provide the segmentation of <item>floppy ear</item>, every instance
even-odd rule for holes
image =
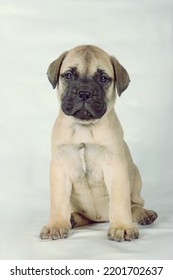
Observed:
[[[58,82],[59,74],[62,63],[68,52],[69,51],[67,51],[62,54],[55,60],[50,64],[47,71],[47,75],[49,80],[53,87],[53,89],[55,89]]]
[[[126,70],[119,62],[115,57],[111,56],[111,58],[110,56],[111,62],[113,66],[115,79],[116,80],[117,92],[120,97],[121,95],[121,93],[128,87],[130,80],[129,76]]]

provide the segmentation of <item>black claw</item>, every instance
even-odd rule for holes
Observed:
[[[66,234],[63,234],[63,238],[66,239],[68,237],[68,233],[64,233]]]
[[[74,228],[77,223],[76,224],[75,220],[73,216],[71,216],[70,223],[71,223],[71,227]]]

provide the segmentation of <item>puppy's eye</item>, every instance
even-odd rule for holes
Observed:
[[[73,74],[69,71],[70,72],[66,72],[63,76],[67,79],[69,80],[73,78]]]
[[[108,77],[105,75],[101,75],[100,80],[100,82],[104,84],[108,82]]]

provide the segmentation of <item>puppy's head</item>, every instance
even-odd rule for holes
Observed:
[[[82,45],[84,46],[79,46],[69,51],[65,52],[54,61],[50,65],[47,72],[49,80],[53,87],[53,88],[57,87],[62,110],[67,116],[71,116],[80,121],[90,123],[99,119],[113,108],[115,101],[116,94],[115,93],[116,89],[119,96],[128,86],[130,81],[128,73],[115,57],[110,56],[103,50],[97,47],[89,45]]]

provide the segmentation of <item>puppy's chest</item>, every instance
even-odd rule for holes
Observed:
[[[66,176],[68,176],[73,185],[82,187],[88,185],[92,187],[103,185],[103,174],[104,166],[110,164],[112,155],[107,150],[107,148],[101,145],[93,143],[86,143],[80,142],[82,143],[68,144],[62,145],[58,147],[58,152],[57,157],[60,161],[64,168]]]
[[[79,146],[78,153],[79,153],[79,157],[81,165],[81,168],[83,171],[85,175],[88,171],[88,167],[93,164],[90,161],[89,156],[85,153],[87,152],[87,148],[85,144],[83,143],[82,142]]]
[[[71,199],[71,204],[73,208],[82,213],[85,213],[86,217],[87,217],[93,220],[99,221],[103,221],[107,220],[107,213],[105,209],[107,209],[108,202],[109,200],[103,177],[103,158],[105,153],[104,148],[98,145],[81,143],[78,148],[78,163],[76,171],[72,174],[74,175],[73,180],[73,185]]]
[[[89,184],[91,180],[92,182],[97,181],[97,183],[102,180],[102,166],[103,148],[98,145],[92,144],[90,144],[80,143],[78,149],[79,164],[79,168],[78,172],[83,175],[88,182]]]
[[[86,188],[86,184],[94,186],[99,186],[103,181],[103,166],[106,156],[105,148],[99,145],[95,144],[87,144],[82,142],[78,144],[62,145],[59,149],[58,157],[60,157],[63,165],[66,171],[66,174],[77,188],[77,186],[81,186],[80,187],[85,186]]]

